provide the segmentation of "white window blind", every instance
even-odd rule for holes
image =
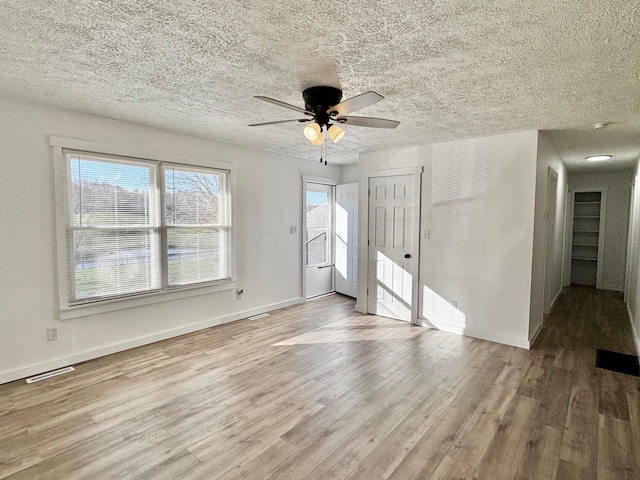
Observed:
[[[165,199],[164,208],[166,231],[167,253],[166,259],[167,267],[166,284],[170,287],[226,279],[230,278],[229,266],[230,208],[226,172],[174,165],[163,165]]]
[[[230,279],[230,263],[231,209],[228,182],[229,171],[179,165],[165,165],[160,162],[62,149],[64,183],[67,299],[68,306],[158,292],[166,289]]]

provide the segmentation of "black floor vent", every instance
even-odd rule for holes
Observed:
[[[619,353],[606,350],[597,349],[596,356],[596,367],[633,376],[640,377],[640,365],[638,357],[633,355]]]

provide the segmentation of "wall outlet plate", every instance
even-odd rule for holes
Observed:
[[[47,337],[48,341],[53,341],[58,339],[58,331],[57,327],[52,327],[47,329]]]

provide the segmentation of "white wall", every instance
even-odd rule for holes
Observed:
[[[627,295],[626,297],[627,305],[630,316],[635,338],[637,351],[640,352],[640,246],[640,160],[639,160],[632,178],[635,186],[631,206],[632,212],[630,230],[631,230],[629,246],[629,259],[628,282],[626,290]]]
[[[594,187],[607,187],[606,208],[606,219],[604,237],[604,246],[602,272],[602,288],[608,290],[623,291],[625,277],[631,188],[632,175],[630,171],[622,173],[588,174],[577,174],[570,175],[569,182],[570,189]]]
[[[563,261],[565,230],[565,218],[568,176],[564,163],[542,132],[538,139],[538,155],[537,159],[533,256],[529,337],[533,341],[542,327],[543,322],[545,282],[551,282],[551,300],[555,300],[563,287]],[[547,264],[547,225],[545,214],[547,209],[549,168],[553,169],[558,175],[558,182],[556,202],[554,243],[553,247],[553,257]],[[547,269],[547,265],[552,268]]]
[[[342,167],[342,174],[341,183],[345,184],[358,182],[359,178],[359,169],[358,165],[350,165]]]
[[[441,329],[508,344],[528,348],[534,218],[534,205],[536,189],[537,131],[520,133],[408,148],[361,154],[359,163],[361,177],[366,178],[368,170],[423,166],[421,210],[421,233],[430,230],[430,240],[421,234],[418,311],[424,323]],[[359,229],[366,231],[368,220],[361,215]],[[361,246],[359,260],[366,262],[366,247]],[[367,305],[361,289],[357,305]],[[457,301],[457,310],[451,306],[450,300]]]
[[[261,151],[16,100],[0,98],[0,224],[2,229],[0,247],[0,383],[62,366],[245,316],[249,312],[261,311],[301,300],[301,272],[300,235],[289,235],[289,227],[295,225],[300,233],[302,209],[302,174],[340,179],[342,168]],[[58,321],[53,166],[51,148],[48,143],[50,135],[54,135],[235,163],[236,194],[234,199],[235,217],[237,287],[245,290],[244,300],[237,300],[234,291],[203,295],[64,321]],[[60,340],[47,342],[46,327],[58,326]]]

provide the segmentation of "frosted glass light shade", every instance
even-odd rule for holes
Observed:
[[[306,138],[313,142],[315,140],[320,136],[321,136],[321,130],[320,126],[316,122],[312,122],[306,126],[305,127],[303,131]]]
[[[324,134],[323,136],[322,133],[315,138],[317,139],[311,140],[310,139],[310,143],[314,145],[322,145],[324,142]]]
[[[592,155],[594,156],[590,156],[586,157],[586,160],[591,161],[603,161],[608,160],[613,157],[610,155]]]
[[[335,124],[334,124],[329,127],[328,132],[329,137],[330,137],[333,142],[333,143],[337,143],[345,134],[345,132],[342,128]]]

